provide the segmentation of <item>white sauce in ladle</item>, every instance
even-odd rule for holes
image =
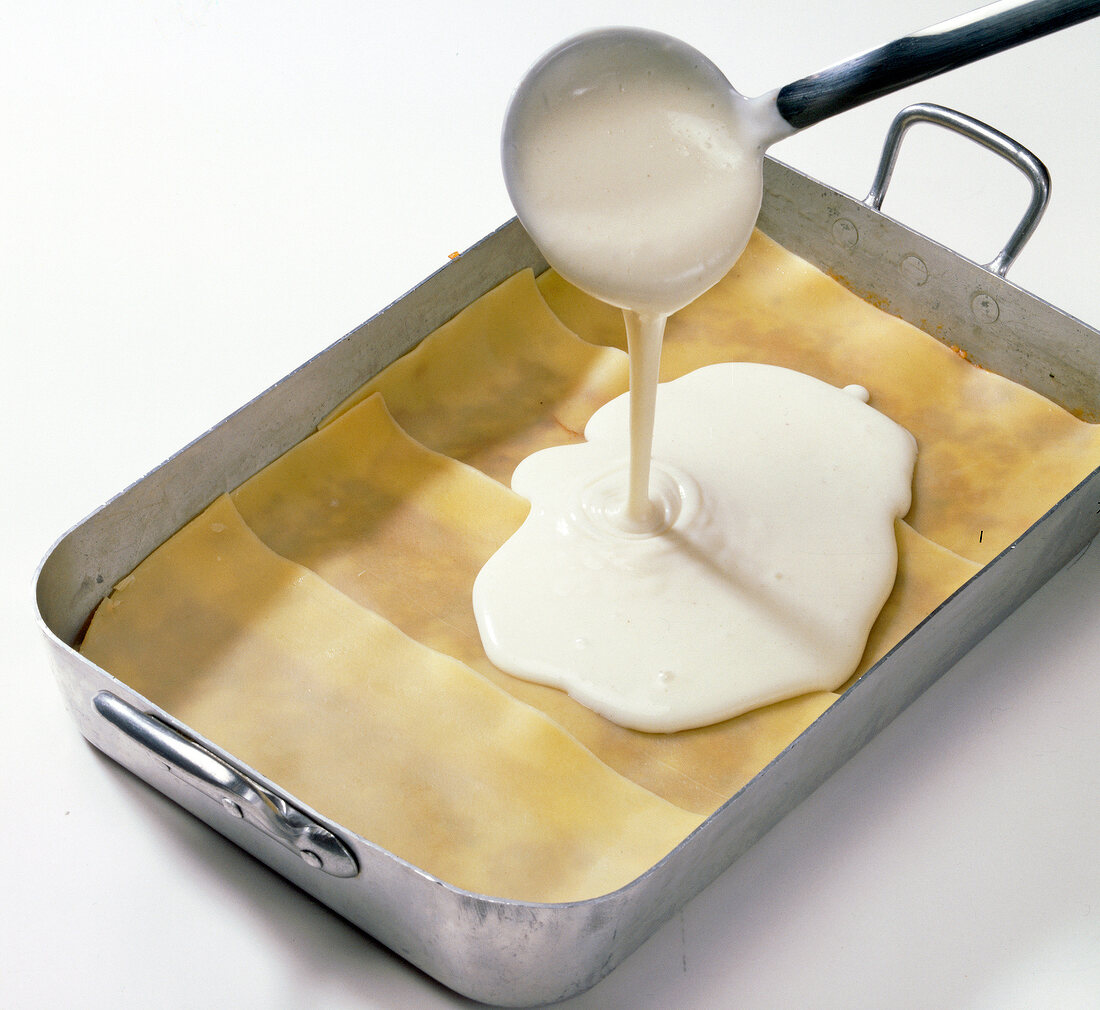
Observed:
[[[763,151],[773,139],[793,130],[781,120],[772,100],[749,100],[737,93],[712,62],[677,40],[651,32],[613,30],[579,36],[537,63],[514,96],[504,126],[502,146],[506,185],[518,215],[551,265],[571,282],[608,303],[645,315],[666,316],[692,301],[727,273],[747,243],[761,204]]]
[[[907,511],[916,444],[908,433],[861,402],[861,398],[785,369],[748,365],[712,366],[661,387],[661,425],[654,438],[660,352],[666,317],[706,291],[731,268],[750,238],[761,202],[763,152],[772,141],[791,132],[770,99],[745,100],[710,62],[679,42],[650,32],[611,33],[597,47],[584,35],[537,63],[516,93],[506,121],[503,145],[506,181],[519,217],[551,265],[582,290],[624,309],[630,357],[630,394],[597,411],[586,429],[587,444],[537,452],[516,469],[512,487],[532,501],[532,512],[520,531],[489,561],[474,584],[474,609],[487,653],[497,665],[520,676],[558,686],[616,722],[638,729],[668,732],[711,723],[781,698],[842,684],[860,658],[868,630],[893,585],[897,556],[892,522]]]

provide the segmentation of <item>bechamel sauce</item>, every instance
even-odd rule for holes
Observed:
[[[532,501],[532,511],[520,530],[488,561],[475,582],[473,600],[487,654],[495,664],[524,678],[557,686],[618,724],[645,731],[668,732],[705,725],[804,691],[837,688],[858,664],[869,630],[894,583],[897,557],[894,520],[907,512],[916,447],[911,434],[863,402],[856,390],[841,390],[792,370],[750,362],[710,365],[659,387],[651,491],[661,533],[631,533],[614,518],[624,497],[628,452],[628,396],[621,396],[596,412],[585,429],[586,443],[543,450],[523,460],[513,475],[513,489]]]
[[[597,411],[586,428],[587,444],[538,452],[518,466],[511,485],[534,505],[525,525],[490,560],[475,581],[473,603],[485,649],[495,664],[519,676],[557,686],[617,723],[641,730],[667,732],[705,725],[794,694],[838,686],[859,662],[867,632],[892,586],[897,565],[893,520],[908,510],[915,445],[908,433],[866,405],[866,391],[840,390],[788,370],[756,365],[711,366],[657,389],[665,319],[725,276],[748,242],[761,202],[763,150],[788,130],[770,101],[747,100],[704,58],[655,33],[643,32],[596,47],[567,45],[532,69],[511,104],[502,142],[506,181],[519,217],[551,265],[576,286],[624,310],[630,358],[630,393]]]

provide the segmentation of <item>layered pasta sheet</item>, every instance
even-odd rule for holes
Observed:
[[[716,725],[674,734],[646,734],[616,726],[552,688],[523,682],[493,667],[483,652],[470,605],[471,583],[484,562],[523,522],[529,505],[506,486],[517,462],[539,448],[579,441],[590,413],[628,387],[621,314],[577,291],[551,271],[537,279],[525,271],[484,296],[349,398],[308,438],[199,516],[122,581],[95,614],[82,647],[89,658],[325,815],[452,884],[478,892],[533,901],[574,900],[610,891],[642,873],[767,764],[840,695],[826,691],[793,698]],[[840,386],[858,382],[871,392],[871,403],[915,434],[919,448],[913,510],[897,527],[898,577],[850,684],[1100,462],[1100,432],[1028,390],[973,366],[927,335],[877,310],[759,234],[732,274],[669,322],[662,368],[666,380],[716,361],[749,360],[786,365]]]

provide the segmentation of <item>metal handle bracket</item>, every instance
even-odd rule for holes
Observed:
[[[956,111],[937,105],[922,103],[904,108],[895,118],[887,134],[874,180],[864,203],[876,212],[880,210],[894,169],[902,139],[910,127],[919,122],[926,122],[946,128],[975,142],[1002,157],[1021,171],[1031,183],[1032,196],[1024,215],[1001,251],[985,268],[1003,278],[1036,228],[1049,202],[1051,186],[1050,175],[1044,164],[1030,151],[1006,135],[979,121]]]
[[[300,811],[242,774],[220,758],[154,717],[145,714],[108,691],[101,691],[92,702],[100,715],[132,740],[152,753],[176,776],[220,804],[232,816],[243,819],[280,844],[296,853],[309,865],[337,877],[355,877],[358,873],[358,865],[352,853],[332,832],[313,821]]]

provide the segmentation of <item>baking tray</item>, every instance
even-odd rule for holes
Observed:
[[[59,539],[41,564],[35,583],[39,620],[65,704],[89,742],[303,889],[453,990],[489,1004],[527,1006],[558,1001],[593,986],[823,781],[1100,532],[1100,467],[917,627],[763,770],[665,858],[623,889],[597,898],[563,904],[537,904],[472,894],[440,881],[311,809],[81,656],[74,648],[93,610],[116,582],[220,494],[236,486],[311,433],[322,418],[356,388],[476,298],[521,268],[544,269],[546,264],[518,223],[513,220],[133,484]],[[768,158],[759,226],[766,234],[884,308],[963,349],[974,362],[1025,384],[1089,421],[1100,417],[1100,333],[1009,283],[1002,275],[1045,204],[1045,171],[1026,151],[987,128],[945,110],[916,106],[899,116],[887,144],[875,189],[866,201],[852,199]],[[984,268],[891,220],[878,211],[897,144],[911,121],[939,121],[1000,152],[1027,172],[1037,193],[1026,219],[994,263]]]

